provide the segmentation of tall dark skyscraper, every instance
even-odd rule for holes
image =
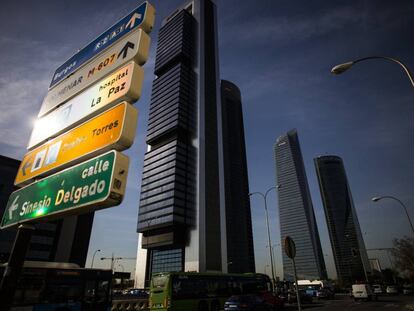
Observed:
[[[230,211],[226,211],[226,202],[233,204],[244,204],[241,208],[249,209],[248,203],[225,197],[244,190],[248,182],[226,191],[225,168],[235,174],[225,161],[224,148],[224,140],[230,141],[223,131],[224,120],[222,113],[218,60],[216,6],[212,0],[194,0],[177,9],[169,16],[163,20],[159,33],[154,72],[156,77],[153,83],[146,142],[148,147],[144,160],[137,230],[139,232],[135,286],[142,287],[147,283],[152,273],[163,271],[237,271],[251,271],[253,254],[253,248],[251,244],[251,228],[243,228],[248,231],[243,239],[249,245],[242,248],[251,253],[234,256],[234,246],[228,242],[235,240],[232,231],[240,229],[225,217],[233,216],[235,223],[239,221],[247,225],[250,211],[238,215],[234,213],[235,207]],[[242,118],[227,126],[226,131],[233,132],[233,126],[242,126]],[[232,93],[224,98],[233,98],[234,90],[232,85]],[[238,160],[243,163],[244,152]],[[226,111],[234,108],[226,105]],[[242,166],[240,173],[246,175]],[[246,192],[242,197],[247,198],[248,188]],[[240,143],[244,143],[244,138],[240,137]],[[227,256],[233,256],[231,262]],[[240,103],[240,95],[236,98]]]
[[[346,174],[342,159],[340,157],[331,155],[321,156],[314,159],[317,174],[328,227],[329,235],[333,250],[334,259],[338,277],[341,282],[349,285],[356,281],[365,281],[364,266],[367,272],[371,270],[354,205]]]
[[[295,241],[297,252],[295,260],[299,279],[326,279],[327,275],[316,221],[313,208],[302,155],[296,129],[294,129],[279,137],[274,147],[278,190],[280,226],[282,243],[286,236],[290,236]],[[284,278],[288,280],[293,280],[293,268],[292,261],[283,253],[283,258]]]
[[[94,215],[93,213],[79,216],[71,216],[64,219],[51,222],[43,222],[33,223],[36,229],[32,235],[29,248],[26,254],[26,260],[39,261],[72,262],[81,266],[85,265]],[[18,188],[14,186],[14,182],[20,163],[20,161],[0,155],[0,217],[2,217],[9,197],[12,192]],[[16,234],[17,230],[13,228],[0,230],[0,262],[7,262]]]
[[[221,80],[221,89],[222,121],[224,166],[225,196],[227,238],[227,246],[228,272],[234,273],[255,272],[255,267],[250,205],[247,164],[246,155],[241,94],[237,86],[228,81]],[[240,231],[238,228],[244,228]]]

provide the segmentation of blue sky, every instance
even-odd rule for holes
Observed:
[[[414,177],[412,134],[414,130],[414,90],[401,69],[395,64],[384,61],[371,61],[359,64],[341,76],[332,76],[329,72],[333,65],[357,58],[372,55],[386,55],[398,58],[414,69],[414,43],[412,35],[414,7],[410,1],[258,1],[218,1],[220,72],[222,77],[237,84],[242,91],[249,172],[250,191],[264,191],[275,184],[275,176],[272,149],[277,137],[292,128],[297,127],[329,274],[335,275],[326,225],[312,158],[326,153],[339,155],[343,158],[367,248],[391,247],[393,238],[410,234],[409,226],[401,208],[392,201],[371,203],[370,198],[375,195],[396,195],[406,203],[413,218],[414,195],[412,190]],[[82,47],[140,3],[133,1],[26,1],[3,2],[0,14],[0,92],[0,154],[19,159],[23,157],[33,124],[55,69]],[[101,255],[110,256],[113,251],[116,256],[135,257],[137,244],[136,224],[143,157],[145,150],[145,137],[157,34],[162,19],[183,1],[151,1],[157,10],[156,26],[152,34],[151,58],[144,67],[145,78],[142,98],[135,105],[140,112],[135,143],[126,153],[131,160],[127,192],[122,206],[96,212],[87,265],[94,250],[101,249]],[[260,198],[252,198],[253,225],[257,271],[263,271],[268,262],[265,240],[264,211]],[[276,197],[274,192],[269,197],[271,232],[274,245],[280,242]],[[277,275],[281,273],[281,250],[277,246]],[[134,270],[134,261],[123,261],[124,270]],[[386,256],[371,251],[369,257],[380,257],[387,266]],[[109,267],[109,262],[96,261],[95,265]]]

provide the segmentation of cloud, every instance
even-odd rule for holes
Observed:
[[[407,5],[379,5],[374,8],[367,4],[353,3],[350,5],[327,8],[327,5],[310,5],[306,14],[301,14],[290,7],[273,7],[267,12],[259,12],[266,15],[259,18],[241,18],[241,16],[248,16],[252,14],[250,11],[246,15],[246,10],[252,11],[251,7],[244,8],[244,11],[239,11],[239,14],[232,14],[231,17],[224,19],[223,26],[227,29],[226,34],[232,37],[230,41],[224,36],[220,37],[221,43],[234,45],[235,41],[244,42],[269,43],[267,42],[272,41],[281,46],[295,42],[313,39],[338,31],[345,28],[358,28],[362,31],[369,29],[376,29],[384,26],[393,27],[398,26],[405,22],[401,17],[401,12],[413,11],[413,8]],[[283,15],[276,13],[283,9]]]

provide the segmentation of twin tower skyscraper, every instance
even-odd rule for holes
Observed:
[[[327,279],[327,275],[323,253],[312,203],[306,174],[298,137],[296,130],[291,130],[286,134],[279,137],[274,147],[279,199],[279,214],[282,240],[288,235],[295,241],[297,249],[296,262],[298,279]],[[345,285],[349,285],[356,281],[366,281],[370,269],[367,255],[342,159],[337,156],[328,155],[316,157],[314,161],[317,174],[336,268],[339,281]],[[284,278],[289,280],[293,279],[293,268],[291,260],[283,253]]]
[[[244,135],[240,90],[229,81],[220,81],[217,40],[217,18],[215,2],[208,0],[194,0],[177,9],[163,21],[158,36],[153,83],[146,140],[148,147],[144,160],[137,230],[139,232],[135,284],[139,288],[147,286],[152,273],[174,271],[254,272],[255,268]]]

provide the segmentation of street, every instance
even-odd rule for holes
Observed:
[[[361,301],[355,302],[352,298],[348,297],[341,297],[334,300],[328,300],[315,302],[312,304],[303,305],[303,309],[306,309],[314,311],[335,311],[350,310],[354,311],[379,310],[414,310],[414,296],[406,296],[400,295],[398,296],[381,296],[378,301],[372,302],[365,302]],[[284,310],[297,310],[297,306],[289,305]]]

